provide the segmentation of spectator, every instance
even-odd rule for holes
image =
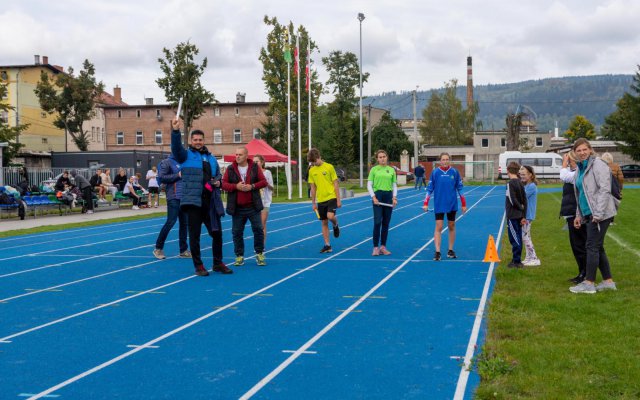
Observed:
[[[24,196],[25,195],[31,191],[29,176],[26,167],[20,167],[19,172],[18,170],[19,176],[19,182],[16,186],[16,190],[19,192],[20,196]]]
[[[537,186],[538,182],[533,167],[529,166],[522,166],[519,173],[521,180],[524,185],[527,199],[527,204],[526,223],[522,226],[523,232],[523,243],[526,250],[526,256],[523,262],[524,266],[540,266],[540,261],[536,254],[531,235],[531,225],[536,216],[537,198]]]
[[[71,185],[71,182],[69,178],[69,171],[65,170],[58,178],[54,186],[55,190],[61,192],[66,191],[65,186],[70,185]]]
[[[507,171],[509,179],[507,186],[505,206],[505,213],[508,220],[508,227],[507,229],[510,243],[512,247],[512,260],[508,265],[509,268],[523,268],[521,260],[522,250],[522,226],[526,224],[527,204],[527,200],[524,187],[518,175],[521,167],[519,163],[512,161],[507,166]]]
[[[414,188],[418,190],[420,190],[422,186],[428,187],[427,186],[425,182],[425,171],[424,167],[420,164],[418,164],[414,169],[415,180],[415,184]]]
[[[212,271],[224,274],[233,274],[232,270],[223,263],[221,218],[224,214],[224,210],[220,196],[221,176],[219,166],[216,159],[209,151],[204,144],[204,132],[197,130],[192,131],[190,135],[191,144],[187,150],[182,146],[182,136],[180,130],[180,121],[177,117],[172,119],[171,148],[173,157],[182,167],[181,174],[183,181],[183,190],[181,200],[181,209],[184,209],[188,217],[189,243],[196,275],[208,277],[209,273],[203,264],[200,251],[200,237],[203,222],[212,238],[213,266]]]
[[[139,207],[143,208],[150,207],[150,194],[148,190],[144,188],[140,182],[141,178],[141,173],[137,172],[134,176],[134,181],[133,185],[136,192],[140,191],[143,195],[147,195],[148,197],[147,202],[146,200],[146,205],[143,205],[144,202],[142,196],[140,199],[139,203]]]
[[[126,170],[125,172],[124,168],[119,168],[119,171],[115,178],[113,179],[113,183],[117,188],[119,192],[123,192],[125,185],[130,181],[127,177]]]
[[[228,193],[227,206],[227,213],[232,216],[232,230],[235,258],[235,266],[244,265],[244,230],[247,220],[250,222],[254,236],[254,250],[256,254],[256,263],[261,266],[266,265],[266,259],[264,255],[264,234],[261,219],[261,213],[263,206],[259,190],[267,186],[267,182],[259,166],[248,158],[248,150],[244,147],[238,147],[235,153],[235,161],[227,167],[222,180],[222,189]]]
[[[619,185],[620,193],[622,191],[624,184],[624,176],[621,169],[619,165],[613,162],[613,158],[610,153],[606,152],[600,158],[607,163],[610,169],[613,176],[617,181]]]
[[[572,278],[568,281],[578,284],[584,280],[586,275],[586,242],[587,238],[586,229],[586,225],[582,225],[576,229],[574,222],[576,214],[577,204],[574,186],[575,176],[577,169],[575,152],[571,151],[564,155],[563,160],[562,168],[560,172],[560,177],[563,182],[563,192],[561,204],[560,216],[564,217],[566,221],[569,234],[569,239],[571,248],[578,267],[578,275]]]
[[[181,175],[181,167],[175,160],[172,155],[160,162],[157,175],[160,180],[165,186],[167,205],[167,218],[157,238],[153,255],[160,260],[166,258],[163,249],[167,237],[177,220],[179,221],[179,257],[184,258],[191,258],[192,256],[188,249],[187,240],[187,216],[180,206],[180,200],[182,195],[183,185]]]
[[[264,236],[264,244],[266,247],[267,227],[267,223],[271,202],[272,204],[273,187],[274,183],[271,171],[265,168],[265,161],[263,155],[255,155],[253,159],[254,163],[256,163],[262,171],[265,178],[267,182],[267,186],[260,190],[261,199],[263,204],[263,209],[261,213],[261,220],[263,228]]]
[[[102,169],[97,169],[90,179],[89,181],[91,185],[93,191],[96,191],[98,195],[98,202],[106,202],[106,199],[104,197],[106,191],[102,184],[102,179],[101,177],[102,173]]]
[[[139,210],[140,198],[140,197],[137,193],[135,187],[135,177],[131,176],[125,186],[123,190],[123,194],[128,197],[132,199],[133,203],[132,209],[135,210]]]
[[[117,194],[118,189],[113,183],[110,176],[110,168],[105,168],[104,172],[101,174],[102,184],[104,188],[105,192],[109,192],[112,196],[112,198],[115,198],[116,192]]]
[[[82,213],[93,214],[93,197],[91,184],[89,182],[84,176],[78,174],[77,170],[73,169],[69,172],[74,179],[75,186],[79,189],[82,194],[84,204],[82,209]]]
[[[592,294],[597,291],[616,290],[616,286],[612,278],[610,266],[604,247],[604,240],[608,228],[613,218],[616,214],[619,201],[611,195],[611,184],[612,174],[606,162],[594,156],[592,147],[587,139],[579,138],[574,142],[573,149],[578,159],[578,170],[575,176],[575,194],[578,205],[574,222],[576,229],[585,224],[587,234],[586,247],[587,259],[585,280],[569,289],[573,293],[581,293]],[[596,270],[599,269],[602,275],[602,282],[595,287]]]
[[[156,166],[152,166],[151,170],[147,171],[146,178],[148,183],[149,199],[149,206],[153,206],[157,208],[159,204],[159,185],[157,179],[157,175],[158,175]],[[152,201],[155,196],[155,202]]]

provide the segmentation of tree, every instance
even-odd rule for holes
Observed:
[[[9,165],[11,161],[19,152],[20,148],[24,146],[23,144],[17,142],[18,134],[28,128],[29,124],[24,124],[13,127],[9,126],[8,119],[8,111],[16,109],[7,104],[0,102],[0,143],[8,142],[8,147],[4,147],[0,150],[3,151],[3,166]],[[4,99],[7,94],[7,87],[5,83],[0,82],[0,99]]]
[[[194,120],[198,119],[204,112],[206,107],[211,105],[215,100],[214,94],[203,87],[200,79],[207,66],[207,57],[203,59],[202,64],[197,65],[194,60],[199,53],[199,49],[193,44],[187,43],[179,43],[173,51],[163,47],[164,58],[159,58],[160,69],[165,76],[156,80],[159,87],[164,90],[166,99],[170,102],[173,107],[177,107],[179,100],[183,97],[182,110],[182,118],[184,122],[184,132],[190,132]]]
[[[292,22],[288,25],[281,25],[276,18],[265,16],[263,22],[272,29],[267,35],[267,45],[261,49],[259,58],[263,65],[263,80],[266,92],[269,96],[269,106],[266,112],[267,122],[263,124],[265,141],[281,152],[286,152],[287,142],[287,69],[290,68],[290,101],[292,113],[296,111],[297,105],[297,89],[298,79],[301,79],[301,118],[292,119],[291,129],[296,132],[298,119],[304,128],[308,123],[308,113],[309,97],[305,89],[305,68],[307,61],[307,44],[309,44],[312,54],[318,48],[303,25],[298,27],[296,32]],[[310,83],[312,114],[317,110],[319,96],[323,93],[322,84],[318,82],[317,72],[311,70]],[[300,52],[299,56],[300,76],[295,75],[292,62],[287,62],[285,52],[292,52],[295,45],[295,37],[292,37],[291,32],[295,32],[300,36]],[[303,148],[309,144],[304,141],[308,135],[303,135]],[[291,148],[297,153],[297,145]],[[297,134],[293,141],[297,143]]]
[[[479,111],[478,103],[476,102],[466,109],[463,109],[461,100],[457,98],[456,94],[457,88],[457,80],[453,79],[449,82],[445,83],[444,93],[439,93],[434,91],[427,105],[422,112],[423,120],[419,127],[423,142],[432,145],[461,145],[473,143],[473,134],[477,125],[476,121],[476,117]]]
[[[372,144],[374,153],[379,149],[385,150],[388,154],[389,160],[398,161],[403,150],[410,152],[413,150],[413,145],[409,140],[407,136],[401,128],[400,121],[392,118],[390,112],[385,112],[380,121],[372,131]]]
[[[58,114],[53,123],[55,127],[63,129],[70,134],[77,147],[82,151],[87,151],[89,142],[88,133],[83,130],[83,123],[92,118],[95,114],[94,108],[97,100],[104,90],[103,82],[97,82],[95,76],[95,67],[86,59],[78,76],[74,76],[74,71],[72,67],[68,67],[68,73],[60,73],[52,80],[47,72],[41,71],[40,80],[37,84],[35,91],[42,109],[49,114]]]
[[[360,72],[357,56],[352,52],[332,51],[328,57],[323,57],[322,61],[329,75],[326,85],[332,88],[331,92],[335,97],[333,101],[328,104],[328,111],[332,121],[328,128],[327,137],[329,144],[329,153],[327,157],[337,165],[348,167],[355,159],[356,152],[359,142],[359,134],[356,135],[359,125],[358,117],[355,113],[356,107],[356,92],[355,88],[359,86]],[[362,73],[362,83],[367,81],[369,74]]]
[[[631,87],[631,91],[635,94],[629,93],[625,93],[621,99],[617,101],[617,109],[613,113],[606,117],[602,130],[605,137],[622,143],[618,143],[622,152],[631,156],[633,160],[640,161],[640,65],[637,66],[639,71],[635,74]]]
[[[592,141],[596,137],[594,125],[585,117],[581,115],[576,115],[571,122],[567,131],[565,131],[564,136],[572,143],[579,138],[585,138]]]
[[[518,112],[514,113],[508,113],[505,119],[506,127],[506,151],[516,151],[520,150],[521,141],[519,135],[522,124],[523,113]]]

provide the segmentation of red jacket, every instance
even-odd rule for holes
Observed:
[[[226,170],[222,180],[222,189],[230,194],[228,202],[235,201],[235,205],[242,208],[248,208],[254,206],[256,198],[260,198],[259,190],[267,186],[268,184],[261,169],[250,159],[247,159],[248,165],[247,174],[244,183],[254,185],[253,190],[245,192],[237,190],[237,185],[241,180],[241,175],[239,171],[238,164],[234,161]]]

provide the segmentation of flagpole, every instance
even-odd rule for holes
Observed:
[[[312,145],[311,134],[311,110],[312,98],[311,85],[310,87],[311,81],[311,69],[310,62],[311,64],[310,53],[310,42],[308,39],[307,58],[307,80],[306,84],[308,92],[308,148],[310,149]]]
[[[299,192],[299,198],[302,199],[302,157],[301,134],[301,101],[300,78],[300,62],[299,39],[299,33],[296,37],[296,59],[295,66],[296,64],[297,86],[297,117],[298,139],[298,158]]]
[[[291,121],[290,98],[290,66],[288,61],[287,63],[287,161],[287,172],[288,199],[291,200],[292,198],[291,175],[291,159],[290,155],[291,151]],[[290,44],[290,35],[287,29],[287,36],[288,44]]]

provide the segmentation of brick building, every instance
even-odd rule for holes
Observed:
[[[154,105],[152,99],[148,99],[145,105],[112,106],[104,106],[106,141],[106,147],[107,151],[126,150],[149,150],[165,152],[170,152],[171,119],[175,116],[175,109],[165,104]],[[243,145],[259,135],[266,118],[264,113],[268,106],[268,102],[244,102],[244,95],[238,94],[235,103],[218,103],[206,108],[204,113],[198,120],[194,121],[192,129],[201,129],[205,134],[205,143],[211,152],[217,157],[233,153],[236,147]]]

